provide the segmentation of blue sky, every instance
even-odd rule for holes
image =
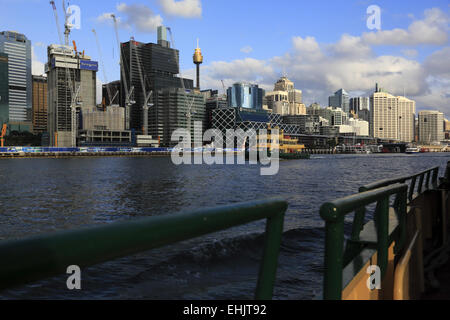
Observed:
[[[92,31],[95,27],[100,38],[108,81],[119,79],[117,47],[112,26],[109,19],[103,19],[110,13],[115,13],[120,19],[120,40],[127,41],[132,35],[140,42],[156,42],[155,26],[160,22],[173,29],[176,47],[180,50],[183,75],[193,78],[192,56],[198,37],[204,57],[202,69],[202,88],[221,88],[221,79],[229,86],[235,81],[245,81],[256,82],[269,91],[277,79],[284,71],[295,83],[297,88],[303,90],[305,104],[317,101],[326,105],[326,97],[341,87],[354,94],[369,94],[376,80],[393,94],[405,94],[416,100],[418,109],[440,109],[450,115],[450,74],[448,56],[450,52],[448,39],[449,27],[449,2],[444,0],[414,1],[352,1],[246,0],[182,0],[100,1],[74,0],[69,3],[81,7],[81,29],[72,31],[71,40],[75,40],[79,49],[83,50],[95,60],[100,59]],[[32,41],[35,59],[35,73],[38,73],[46,59],[46,45],[59,42],[53,13],[48,0],[1,0],[0,29],[20,31]],[[368,16],[366,12],[369,5],[377,5],[381,10],[381,31],[369,30],[366,24]],[[61,26],[62,22],[62,2],[56,0]],[[98,80],[104,81],[103,72],[98,72]]]

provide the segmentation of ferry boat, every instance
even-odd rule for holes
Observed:
[[[415,147],[410,147],[406,149],[405,153],[410,154],[414,154],[419,153],[421,152],[419,148]]]

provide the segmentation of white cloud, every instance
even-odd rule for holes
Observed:
[[[405,49],[401,51],[403,52],[402,53],[407,57],[412,58],[417,57],[418,53],[418,51],[414,49]]]
[[[253,51],[253,48],[250,46],[248,45],[240,49],[241,52],[248,54]]]
[[[158,0],[164,13],[171,16],[176,16],[186,18],[200,18],[202,14],[202,9],[201,0],[178,0],[180,1],[172,0]]]
[[[35,49],[34,44],[31,49],[32,53],[32,75],[44,75],[45,73],[45,63],[40,61],[35,52]]]
[[[433,8],[425,10],[423,20],[414,20],[409,26],[407,30],[403,29],[383,30],[375,32],[370,32],[362,34],[362,38],[366,43],[374,45],[404,45],[411,46],[423,44],[432,45],[442,45],[448,43],[448,33],[449,29],[448,25],[450,20],[449,16],[438,8]]]
[[[156,15],[151,9],[144,5],[140,4],[134,4],[128,5],[124,3],[121,3],[116,6],[117,11],[116,18],[119,28],[125,28],[130,29],[135,27],[137,31],[145,33],[152,33],[156,31],[157,27],[163,24],[163,19],[160,15]],[[112,12],[104,13],[97,17],[97,22],[104,23],[112,24],[113,21],[111,17]],[[118,16],[118,14],[122,14],[125,17]]]

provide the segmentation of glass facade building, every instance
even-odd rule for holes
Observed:
[[[177,77],[179,73],[179,51],[171,48],[169,42],[162,42],[163,45],[151,43],[143,43],[132,40],[121,44],[121,52],[124,65],[125,76],[127,80],[127,84],[129,88],[134,87],[134,91],[132,100],[137,102],[130,107],[130,128],[135,130],[141,132],[144,124],[142,107],[145,101],[140,75],[140,71],[142,71],[147,94],[152,90],[153,96],[149,103],[156,103],[154,94],[159,90],[169,88],[182,88],[181,78]],[[125,92],[123,75],[121,75],[121,105],[125,106]],[[185,89],[193,89],[193,80],[187,79],[183,79]],[[152,121],[149,112],[149,124]]]
[[[9,117],[9,95],[8,72],[8,55],[0,52],[0,129],[4,123],[8,123]]]
[[[341,108],[344,112],[348,113],[350,112],[349,95],[344,89],[340,89],[334,93],[334,95],[329,97],[329,106],[337,108]]]
[[[252,109],[262,109],[263,99],[265,95],[265,91],[256,85],[251,84],[239,83],[235,83],[232,87],[228,88],[227,92],[228,100],[228,104],[230,107],[234,107]]]
[[[8,70],[9,122],[19,123],[24,122],[31,122],[32,94],[31,53],[31,41],[27,39],[25,35],[16,32],[8,31],[0,32],[0,52],[4,53],[8,55]]]

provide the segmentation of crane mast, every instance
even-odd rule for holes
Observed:
[[[109,105],[111,105],[113,103],[111,91],[107,77],[106,70],[104,64],[104,62],[101,48],[97,33],[95,29],[92,29],[92,31],[95,37],[99,54],[99,57],[101,61],[102,68],[104,79],[104,80],[106,83],[106,88],[109,101]]]
[[[71,94],[70,108],[71,110],[71,141],[72,147],[76,147],[76,139],[77,133],[76,122],[76,108],[78,104],[78,96],[80,91],[81,85],[79,85],[75,90],[72,82],[69,69],[67,66],[67,55],[65,50],[69,44],[70,25],[68,23],[68,17],[65,6],[64,0],[63,1],[63,6],[65,18],[65,47],[63,47],[63,56],[66,74],[66,85],[68,84]],[[56,7],[55,3],[53,0],[49,2],[52,6],[55,18],[58,34],[61,45],[63,45],[63,40]]]
[[[148,135],[148,113],[149,107],[153,106],[153,104],[149,103],[153,92],[152,89],[147,96],[147,93],[145,83],[140,60],[136,44],[134,40],[130,41],[136,57],[138,68],[140,79],[144,97],[144,102],[142,107],[143,109],[143,135]]]
[[[135,104],[135,101],[131,101],[131,97],[133,93],[134,89],[134,86],[131,86],[129,91],[127,82],[126,75],[124,68],[122,53],[122,50],[119,38],[117,22],[116,16],[113,14],[111,14],[111,18],[112,18],[114,22],[114,26],[116,37],[117,43],[119,47],[120,61],[121,70],[122,78],[124,82],[125,94],[125,129],[128,130],[130,129],[130,109],[131,105]]]

